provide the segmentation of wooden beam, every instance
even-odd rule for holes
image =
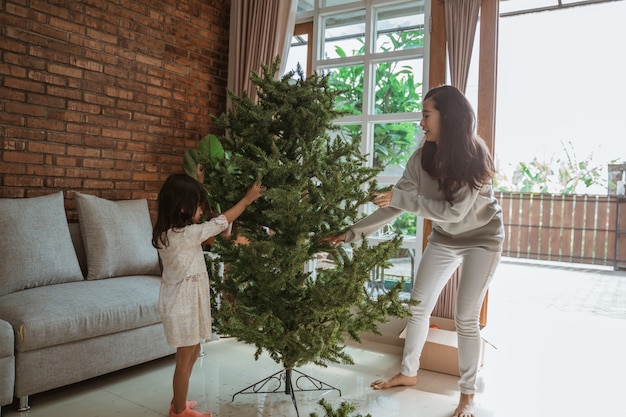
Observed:
[[[446,83],[447,63],[446,35],[445,8],[444,2],[439,0],[432,0],[431,9],[429,68],[429,78],[427,81],[429,89],[436,86]],[[427,244],[427,239],[432,230],[432,221],[428,219],[423,219],[422,250],[424,250]]]
[[[493,156],[495,149],[496,94],[497,90],[497,61],[499,14],[499,0],[481,0],[480,21],[480,38],[478,94],[477,125],[477,133],[484,139]],[[479,320],[481,327],[486,326],[487,322],[489,292],[487,292],[481,309]]]
[[[477,132],[484,140],[494,156],[495,144],[496,99],[497,87],[497,62],[498,40],[499,10],[499,4],[498,0],[481,0],[480,25],[480,44],[478,80]]]

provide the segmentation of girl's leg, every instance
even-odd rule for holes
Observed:
[[[370,385],[375,389],[383,389],[401,385],[415,385],[417,381],[417,374],[420,364],[419,359],[428,334],[430,316],[441,291],[462,260],[455,251],[441,246],[428,244],[422,256],[413,287],[411,298],[420,301],[419,305],[410,307],[411,315],[408,319],[406,336],[400,373],[392,377],[375,381]]]
[[[473,399],[476,388],[476,379],[478,370],[481,346],[479,322],[480,312],[485,295],[500,260],[500,253],[492,252],[477,248],[472,248],[465,251],[463,258],[463,263],[455,307],[455,325],[457,330],[460,378],[459,382],[460,394],[459,404],[453,416],[458,417],[474,417]]]
[[[192,373],[194,364],[199,356],[200,350],[200,344],[191,347],[195,349],[189,356],[189,363],[182,368],[188,369],[187,381],[189,381]],[[186,407],[193,408],[197,405],[197,401],[186,401]],[[172,399],[171,405],[173,410],[174,399]]]
[[[193,366],[198,356],[200,346],[198,345],[178,347],[175,356],[175,368],[173,382],[173,387],[174,397],[172,403],[171,411],[176,414],[180,414],[190,408],[187,400],[187,396],[190,378]]]

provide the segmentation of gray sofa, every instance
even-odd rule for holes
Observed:
[[[20,199],[0,199],[0,229],[5,237],[0,240],[0,400],[0,407],[19,399],[19,410],[30,408],[29,396],[172,354],[175,350],[167,345],[158,311],[158,297],[160,278],[157,252],[151,245],[151,223],[146,200],[112,201],[84,194],[74,193],[79,223],[67,223],[62,192],[49,195]]]

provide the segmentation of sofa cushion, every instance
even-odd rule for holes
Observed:
[[[64,206],[63,192],[53,194],[39,197],[10,199],[0,199],[0,228],[3,237],[0,242],[0,296],[24,289],[45,285],[84,280],[70,236]]]
[[[0,318],[10,323],[16,331],[16,351],[23,352],[138,328],[160,322],[158,303],[160,278],[153,276],[129,276],[100,280],[75,282],[35,288],[6,295],[0,298]]]
[[[130,275],[160,275],[157,250],[152,246],[152,225],[146,199],[114,201],[76,192],[76,203],[82,238],[87,260],[87,279],[91,280]]]

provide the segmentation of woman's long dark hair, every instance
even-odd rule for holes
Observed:
[[[440,128],[439,143],[425,141],[422,145],[421,165],[427,173],[438,181],[447,201],[452,201],[455,193],[464,186],[469,186],[475,189],[480,189],[483,184],[490,182],[495,173],[494,163],[489,151],[483,140],[474,133],[476,117],[470,103],[460,90],[452,86],[443,85],[431,89],[425,96],[424,101],[431,99],[435,108],[439,112]]]
[[[206,192],[200,183],[186,174],[172,174],[166,180],[162,186],[158,196],[158,211],[156,223],[153,229],[152,244],[156,248],[167,246],[168,242],[165,232],[172,228],[180,228],[192,224],[196,211],[199,206],[206,210],[207,202]]]

